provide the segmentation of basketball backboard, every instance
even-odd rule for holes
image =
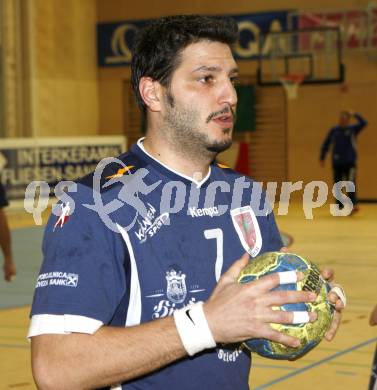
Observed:
[[[281,79],[289,75],[303,76],[302,84],[329,83],[341,83],[344,79],[344,71],[341,59],[340,30],[335,27],[320,27],[320,28],[296,30],[290,31],[271,32],[265,35],[261,35],[259,40],[260,50],[258,73],[258,83],[261,85],[280,85]]]

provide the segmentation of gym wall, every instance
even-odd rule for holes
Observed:
[[[286,100],[286,116],[285,121],[286,145],[280,145],[285,151],[286,165],[285,180],[296,181],[327,180],[330,189],[332,182],[329,155],[326,164],[326,169],[319,166],[319,149],[330,127],[338,123],[340,109],[353,109],[363,114],[369,122],[367,129],[360,136],[358,142],[359,158],[358,183],[359,197],[366,199],[377,199],[377,180],[371,180],[372,167],[377,167],[377,159],[375,151],[377,147],[377,62],[368,60],[366,54],[361,52],[347,52],[345,56],[347,92],[340,84],[303,86],[299,88],[297,100]],[[271,0],[267,2],[246,2],[239,0],[230,3],[224,0],[217,1],[216,6],[209,0],[185,2],[140,0],[131,7],[127,7],[127,2],[114,0],[97,0],[97,12],[98,22],[146,19],[166,15],[186,13],[231,14],[293,9],[320,10],[348,9],[366,7],[369,1],[363,0],[355,1],[345,0],[293,1]],[[126,129],[127,115],[124,111],[124,81],[130,78],[129,68],[123,68],[99,68],[100,133],[105,134],[123,133]],[[255,76],[256,62],[239,61],[242,76]],[[280,87],[263,87],[276,91],[277,95],[281,94]],[[268,90],[268,95],[274,94]]]
[[[224,0],[217,1],[215,6],[212,0],[194,0],[189,2],[141,0],[132,3],[122,0],[48,0],[23,1],[23,60],[27,69],[23,74],[25,85],[29,85],[27,102],[30,119],[30,130],[27,135],[14,131],[14,134],[35,136],[122,135],[135,124],[135,115],[127,111],[127,99],[132,99],[127,88],[130,76],[129,67],[109,68],[98,68],[96,56],[96,23],[155,18],[164,15],[184,13],[233,14],[292,9],[345,9],[368,6],[368,0],[306,0],[271,0],[267,2],[248,2],[236,0],[231,3]],[[297,99],[286,101],[281,87],[258,90],[258,96],[268,95],[267,104],[276,92],[275,101],[281,101],[285,111],[281,118],[281,131],[286,133],[275,147],[282,143],[284,166],[275,180],[306,181],[325,179],[331,184],[331,170],[327,159],[327,168],[323,169],[318,164],[319,148],[329,128],[338,122],[339,110],[350,108],[361,112],[369,122],[368,128],[361,134],[358,142],[359,154],[359,166],[358,185],[360,198],[377,199],[377,180],[371,180],[373,167],[377,166],[376,154],[377,144],[376,128],[377,124],[377,63],[367,59],[364,52],[348,52],[345,56],[347,92],[338,85],[300,86]],[[256,62],[239,61],[241,76],[255,78]],[[261,179],[265,175],[262,165],[253,170]],[[263,142],[270,133],[264,133]],[[266,180],[274,180],[273,174]]]
[[[96,35],[95,30],[97,10],[95,0],[25,0],[3,0],[5,4],[18,4],[18,15],[9,15],[14,17],[20,36],[15,38],[15,43],[17,47],[14,64],[9,64],[9,72],[15,67],[23,92],[23,98],[14,103],[22,107],[23,114],[28,117],[23,126],[12,133],[8,132],[7,136],[30,136],[34,137],[55,136],[85,136],[99,133],[99,97],[96,56]]]

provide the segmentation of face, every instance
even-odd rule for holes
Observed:
[[[350,114],[348,112],[345,111],[341,112],[340,117],[340,118],[339,122],[341,126],[347,126],[349,124],[350,120]]]
[[[173,74],[170,86],[164,93],[164,100],[161,112],[164,130],[169,132],[170,140],[182,149],[196,154],[205,152],[217,153],[226,149],[231,145],[237,99],[234,83],[237,76],[237,67],[228,45],[216,42],[200,41],[185,48],[182,52],[180,64]]]

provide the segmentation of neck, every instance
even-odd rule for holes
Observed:
[[[188,151],[178,147],[171,142],[152,131],[148,131],[147,137],[144,139],[143,145],[147,153],[148,153],[157,160],[172,169],[182,174],[190,177],[196,181],[199,181],[207,175],[209,170],[210,165],[216,154],[209,153],[206,155],[194,156]]]

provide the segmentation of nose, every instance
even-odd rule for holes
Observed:
[[[226,104],[230,106],[231,107],[235,107],[237,104],[237,93],[235,88],[233,84],[230,79],[226,79],[222,85],[219,96],[219,103],[222,105]]]

